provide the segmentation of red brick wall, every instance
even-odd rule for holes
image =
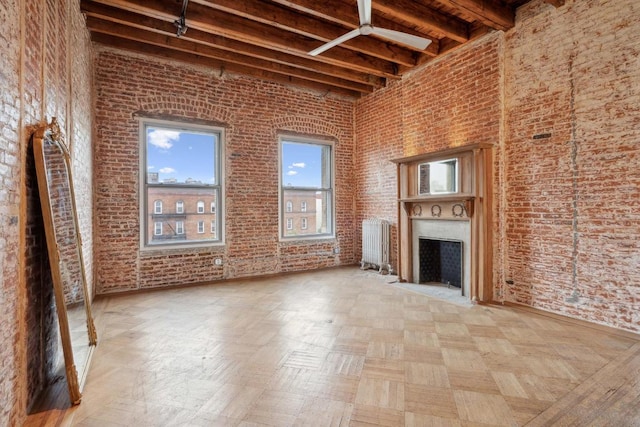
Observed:
[[[96,269],[98,292],[102,293],[133,289],[173,285],[316,268],[353,263],[353,193],[349,185],[353,182],[353,101],[336,98],[253,79],[219,74],[219,70],[211,70],[100,48],[96,65],[96,121],[98,142],[96,146],[96,193],[97,223]],[[169,251],[141,251],[139,247],[139,146],[138,123],[134,114],[204,120],[226,125],[225,172],[225,245],[198,249],[173,249]],[[278,238],[278,131],[327,137],[335,139],[337,240],[320,240],[279,243]],[[214,265],[215,258],[223,258],[223,266]],[[334,247],[340,247],[340,254],[334,254]]]
[[[394,168],[385,162],[390,158],[421,153],[473,142],[494,143],[494,298],[518,302],[561,314],[640,332],[640,257],[640,62],[640,8],[634,0],[615,2],[567,1],[565,6],[557,9],[539,0],[519,9],[516,28],[508,32],[491,34],[424,67],[393,86],[359,100],[356,108],[357,222],[372,215],[397,221],[395,208],[396,184]]]
[[[406,76],[403,80],[358,101],[356,112],[356,129],[357,235],[360,242],[362,220],[371,217],[390,219],[392,223],[392,266],[397,267],[397,190],[396,167],[389,159],[436,151],[467,144],[482,142],[498,144],[500,132],[501,99],[499,57],[500,36],[496,34],[475,42],[468,47],[454,52]],[[361,248],[358,243],[358,258],[361,254]]]
[[[0,38],[0,77],[3,93],[0,103],[0,275],[2,282],[0,292],[0,425],[22,425],[28,408],[53,375],[61,356],[57,341],[58,332],[39,201],[37,194],[34,165],[29,138],[35,127],[56,115],[66,139],[75,147],[72,160],[76,175],[78,204],[81,208],[82,228],[88,277],[92,279],[91,190],[92,185],[91,152],[91,69],[90,42],[77,1],[13,1],[0,4],[0,16],[5,25]]]
[[[576,317],[640,332],[640,113],[640,8],[636,0],[623,0],[615,2],[571,1],[559,9],[537,2],[521,9],[518,24],[507,36],[505,42],[506,146],[508,257],[505,271],[515,284],[501,286],[505,299]],[[537,140],[531,137],[545,133],[551,137]]]
[[[18,268],[20,245],[20,206],[22,194],[19,181],[21,152],[20,135],[20,94],[19,90],[20,48],[19,5],[14,2],[1,2],[0,7],[0,19],[6,24],[0,35],[0,55],[4,58],[0,62],[0,79],[3,95],[0,100],[0,268],[0,361],[0,425],[21,424],[25,403],[20,394],[25,381],[20,378],[18,369],[22,368],[18,353],[21,349],[15,344],[18,340],[18,321],[24,298],[19,286],[19,272]]]

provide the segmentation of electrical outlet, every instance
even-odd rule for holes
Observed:
[[[333,254],[338,254],[340,253],[340,249],[339,247],[335,247],[333,251],[335,253]]]
[[[221,258],[217,258],[214,260],[214,264],[217,266],[219,266],[223,265],[223,260]]]

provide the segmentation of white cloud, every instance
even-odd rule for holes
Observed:
[[[162,129],[154,130],[148,134],[148,142],[153,145],[159,148],[166,150],[170,149],[174,143],[178,141],[180,136],[180,132],[176,131]]]
[[[174,168],[168,167],[164,167],[159,170],[160,173],[164,173],[167,174],[172,173],[176,171]]]
[[[291,170],[287,172],[287,175],[290,176],[297,175],[298,173],[297,171]]]
[[[303,162],[296,162],[298,163],[294,163],[293,162],[292,167],[301,168],[305,168],[306,164]]]
[[[155,169],[155,166],[148,166],[148,170],[152,170]]]

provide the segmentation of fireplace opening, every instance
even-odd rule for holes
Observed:
[[[441,283],[452,287],[461,288],[463,274],[462,270],[463,250],[463,242],[450,240],[419,238],[419,283]]]

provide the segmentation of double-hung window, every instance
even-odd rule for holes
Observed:
[[[142,247],[171,247],[185,245],[201,245],[221,243],[222,217],[223,184],[222,179],[224,130],[216,127],[148,119],[142,119],[140,123],[141,147],[140,167],[141,171],[141,241]],[[217,233],[204,233],[204,221],[210,222]],[[171,209],[162,209],[163,206],[175,206],[175,210]],[[210,211],[205,211],[205,203],[209,203]]]
[[[280,137],[280,229],[281,239],[317,237],[333,237],[335,233],[334,214],[333,149],[333,143],[327,141],[285,136]],[[293,210],[292,206],[301,206],[300,210]]]

